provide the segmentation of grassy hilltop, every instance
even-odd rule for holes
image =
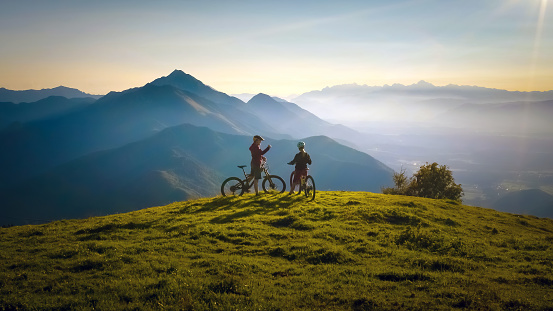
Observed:
[[[439,310],[462,309],[495,310],[553,310],[553,220],[498,212],[448,201],[358,192],[319,192],[315,202],[307,202],[303,196],[271,195],[210,198],[184,202],[123,214],[79,220],[65,220],[37,226],[0,228],[0,310],[336,310]]]

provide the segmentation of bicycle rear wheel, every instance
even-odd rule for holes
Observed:
[[[294,185],[293,179],[294,181],[295,171],[294,169],[291,173],[290,178],[289,184],[291,188],[290,191],[293,191],[296,190],[291,187]],[[301,189],[297,190],[300,192],[301,192]]]
[[[221,194],[224,196],[234,196],[238,195],[238,196],[242,195],[244,191],[244,187],[242,182],[239,178],[235,177],[229,177],[222,183],[221,188]]]
[[[286,187],[286,185],[284,181],[280,176],[274,175],[269,175],[264,178],[264,179],[262,183],[262,187],[265,192],[280,193],[284,192]]]
[[[313,180],[312,176],[307,176],[305,182],[305,187],[304,189],[306,197],[308,197],[308,199],[313,200],[315,199],[315,195],[316,191],[314,179]]]

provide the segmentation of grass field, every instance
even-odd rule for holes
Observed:
[[[302,196],[274,195],[207,198],[151,208],[130,213],[79,220],[65,220],[37,226],[20,226],[0,229],[0,310],[459,310],[553,310],[553,220],[498,212],[448,201],[360,192],[318,192],[316,202],[308,202]]]

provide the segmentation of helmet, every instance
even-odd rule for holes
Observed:
[[[256,134],[253,138],[254,140],[258,139],[262,141],[264,140],[261,136],[257,135]]]
[[[305,147],[305,143],[302,141],[301,141],[297,143],[297,147],[300,148],[304,148]]]

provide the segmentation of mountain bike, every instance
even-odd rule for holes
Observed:
[[[311,200],[312,202],[315,198],[316,189],[314,180],[313,178],[309,173],[309,168],[307,168],[308,172],[307,176],[301,176],[298,194],[300,194],[304,191],[305,196]],[[295,174],[295,170],[291,172],[290,179],[290,185],[293,185],[293,181]]]
[[[244,176],[244,180],[237,177],[229,177],[222,183],[221,188],[221,194],[224,196],[230,196],[241,195],[245,192],[249,192],[250,188],[253,186],[254,178],[248,183],[248,176],[244,169],[247,165],[239,165],[238,168],[242,169]],[[266,161],[263,161],[261,166],[263,175],[265,175],[262,180],[262,189],[266,192],[281,193],[286,190],[286,185],[284,180],[279,176],[275,175],[271,175],[268,170],[268,165]]]

